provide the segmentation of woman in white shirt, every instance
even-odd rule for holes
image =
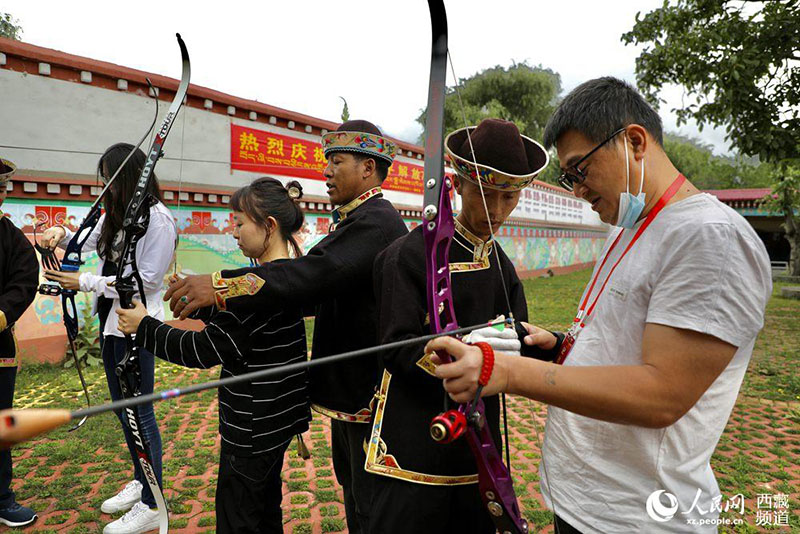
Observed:
[[[112,283],[115,279],[123,245],[122,224],[126,209],[133,194],[145,162],[145,153],[138,148],[119,173],[103,199],[105,212],[84,245],[84,251],[96,250],[100,259],[96,274],[88,272],[73,273],[56,271],[45,271],[45,278],[60,284],[63,288],[95,293],[95,308],[101,324],[101,344],[104,367],[112,400],[120,399],[122,395],[115,368],[125,355],[125,336],[118,328],[118,316],[114,311],[119,308],[119,297]],[[172,214],[162,201],[157,178],[153,174],[147,193],[158,200],[150,209],[150,218],[147,230],[136,246],[136,261],[143,284],[149,315],[160,320],[165,319],[161,296],[164,277],[168,271],[175,251],[177,231]],[[133,534],[158,528],[158,514],[153,494],[146,482],[136,455],[134,442],[123,413],[117,411],[130,453],[134,471],[134,480],[128,483],[117,495],[106,500],[101,507],[102,512],[111,513],[129,510],[123,517],[105,527],[104,534]],[[138,407],[145,438],[149,444],[153,467],[160,483],[162,470],[162,444],[152,405],[148,404]],[[124,142],[109,147],[98,162],[98,172],[105,182],[113,175],[134,147]],[[142,395],[154,392],[154,356],[146,350],[140,350]],[[69,229],[56,225],[43,234],[43,245],[50,248],[65,247],[74,234]]]

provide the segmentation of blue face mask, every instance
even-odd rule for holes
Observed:
[[[630,229],[635,225],[645,207],[645,194],[643,190],[644,180],[644,156],[641,163],[642,167],[639,194],[635,196],[630,193],[630,183],[627,140],[624,141],[625,151],[626,179],[626,192],[620,193],[620,196],[616,226]]]

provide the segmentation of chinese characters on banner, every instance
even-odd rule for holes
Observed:
[[[251,172],[272,173],[325,181],[322,173],[326,165],[321,144],[317,141],[308,140],[231,124],[231,169]],[[389,174],[383,185],[384,189],[411,193],[422,194],[423,166],[419,165],[395,161],[390,169]]]

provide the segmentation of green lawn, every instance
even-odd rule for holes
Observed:
[[[745,524],[734,532],[755,532],[756,495],[765,493],[790,495],[790,528],[779,531],[800,532],[798,493],[800,482],[800,379],[797,372],[800,356],[800,301],[781,298],[777,287],[768,307],[765,329],[760,336],[739,399],[712,462],[725,497],[741,493],[747,500]],[[36,532],[95,533],[111,518],[98,512],[101,501],[116,492],[130,478],[128,454],[122,443],[118,422],[112,414],[92,418],[74,434],[61,429],[15,448],[15,488],[19,500],[35,508],[40,516]],[[214,391],[159,403],[156,410],[164,441],[165,489],[171,512],[171,532],[214,532],[214,493],[218,448],[216,395]],[[305,437],[313,455],[309,461],[298,459],[292,446],[284,467],[286,533],[346,532],[340,491],[332,474],[327,421],[317,416]],[[523,510],[533,524],[533,531],[548,531],[549,513],[544,510],[538,490],[538,456],[541,425],[546,413],[542,405],[512,399],[509,412],[514,473]],[[551,329],[562,328],[570,322],[589,272],[585,271],[549,278],[524,281],[532,322]],[[83,397],[75,370],[44,366],[25,366],[18,375],[16,402],[18,408],[44,407],[81,408]],[[217,377],[217,371],[187,370],[158,361],[155,378],[161,389]],[[94,404],[108,401],[103,370],[95,368],[86,371]],[[531,413],[537,417],[536,425],[531,422]]]

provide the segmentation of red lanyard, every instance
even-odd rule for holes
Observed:
[[[605,264],[625,230],[620,231],[606,253],[592,281],[570,329],[562,343],[556,362],[563,363],[579,332],[585,325],[585,321],[593,311],[615,269],[658,214],[676,193],[685,180],[685,176],[680,173],[650,211],[642,225],[638,229],[629,243],[609,272],[593,301],[587,311],[586,307],[594,287]]]

